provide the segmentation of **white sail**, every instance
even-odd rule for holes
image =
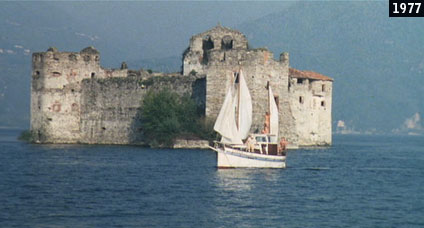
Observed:
[[[248,137],[250,129],[252,122],[252,105],[251,96],[248,89],[247,84],[244,78],[242,71],[240,69],[239,80],[239,95],[238,99],[239,103],[238,110],[238,128],[240,135],[241,139],[245,139]]]
[[[278,112],[278,108],[275,101],[272,90],[270,84],[269,86],[269,102],[270,120],[270,134],[273,134],[277,136],[278,139],[279,123]]]
[[[214,126],[214,130],[218,132],[222,136],[221,140],[223,143],[238,144],[243,144],[236,126],[235,117],[235,110],[234,97],[230,86],[227,93],[220,111]]]

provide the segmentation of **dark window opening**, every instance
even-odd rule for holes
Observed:
[[[59,72],[53,72],[53,77],[57,77],[61,76],[61,73]]]
[[[208,61],[208,50],[210,50],[214,48],[214,44],[211,38],[212,37],[206,37],[206,39],[203,39],[202,47],[203,51],[203,56],[202,63],[206,64]]]
[[[303,104],[304,103],[304,99],[301,95],[299,98],[299,103]]]
[[[36,75],[39,76],[40,75],[40,71],[36,71]]]
[[[47,118],[48,121],[52,121],[52,118]]]
[[[77,56],[74,54],[70,54],[68,57],[70,61],[77,61]]]
[[[104,127],[102,127],[102,130],[106,130],[106,128]]]
[[[93,71],[91,74],[91,78],[95,77],[95,73]]]
[[[297,78],[297,83],[299,84],[303,84],[304,79],[300,78]]]
[[[226,36],[222,39],[221,44],[221,49],[224,50],[231,50],[233,47],[233,40],[230,36]]]
[[[276,103],[277,107],[278,111],[279,109],[279,97],[278,96],[274,96],[274,99]]]
[[[325,101],[321,101],[321,106],[324,107],[325,107]]]
[[[322,92],[325,92],[325,84],[323,84],[322,87]]]
[[[238,72],[234,72],[235,83],[237,83],[235,84],[239,83],[239,73]]]

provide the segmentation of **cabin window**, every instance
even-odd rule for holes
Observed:
[[[300,78],[297,78],[297,84],[303,84],[304,79]]]
[[[299,103],[302,104],[304,103],[304,97],[300,96],[299,97]]]
[[[261,136],[257,136],[259,137],[256,137],[256,141],[260,143],[261,142],[267,142],[267,141],[266,137]]]

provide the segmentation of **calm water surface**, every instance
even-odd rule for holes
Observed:
[[[35,145],[23,143],[15,140],[20,131],[0,130],[0,227],[424,227],[424,137],[418,136],[399,137],[379,136],[334,136],[332,148],[289,151],[286,170],[261,170],[249,169],[219,170],[215,169],[216,155],[212,150],[160,150],[126,146],[46,145]]]

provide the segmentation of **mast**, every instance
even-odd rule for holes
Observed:
[[[237,103],[236,118],[237,120],[236,125],[238,130],[240,130],[240,96],[241,94],[240,83],[241,85],[240,80],[240,73],[241,69],[238,74],[235,81],[239,80],[238,81],[237,86],[238,94]]]
[[[269,112],[270,116],[269,121],[269,133],[272,134],[276,135],[278,138],[279,128],[279,113],[278,109],[271,87],[268,81],[269,100],[268,98],[269,104]]]

